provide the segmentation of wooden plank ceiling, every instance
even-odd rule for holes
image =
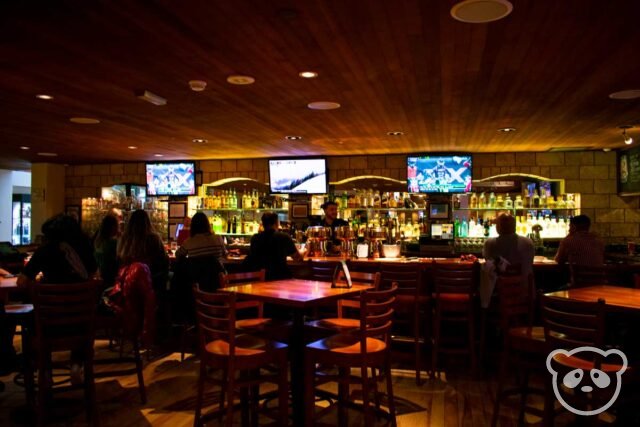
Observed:
[[[261,157],[291,155],[379,154],[424,151],[507,151],[546,150],[552,147],[621,147],[619,124],[640,123],[640,100],[614,101],[607,96],[614,91],[640,88],[640,24],[640,2],[633,0],[513,0],[514,12],[502,21],[478,25],[457,22],[448,14],[454,0],[368,1],[308,0],[57,1],[43,2],[10,0],[0,6],[0,163],[8,166],[43,160],[69,163],[148,160],[161,153],[164,159]],[[167,106],[155,106],[134,97],[135,90],[146,89],[169,100]],[[248,74],[257,80],[252,86],[234,86],[225,82],[230,74]],[[342,109],[316,112],[305,107],[312,101],[338,101]],[[68,122],[74,116],[99,118],[99,125],[79,125]],[[205,92],[192,92],[187,83],[194,78],[208,82]],[[297,77],[305,69],[320,73],[316,80]],[[518,129],[512,134],[498,133],[497,129],[508,125]],[[50,102],[34,98],[39,92],[55,96]],[[57,152],[53,159],[38,157],[37,152]],[[301,135],[302,141],[285,141],[284,135]],[[387,131],[404,131],[404,137],[388,137]],[[206,138],[208,144],[194,144],[193,138]]]

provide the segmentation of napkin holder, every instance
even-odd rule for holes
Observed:
[[[345,260],[340,260],[340,264],[337,264],[334,270],[331,288],[352,288],[352,283],[348,267]],[[346,280],[346,284],[339,284],[338,280],[341,272],[344,273],[344,277]]]

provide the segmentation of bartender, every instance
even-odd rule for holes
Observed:
[[[341,241],[336,239],[335,234],[335,230],[337,227],[348,226],[349,224],[348,222],[342,219],[337,217],[338,213],[338,206],[336,202],[332,201],[326,201],[321,207],[324,212],[324,217],[319,225],[331,228],[332,238],[332,242],[331,249],[336,249],[341,243]]]

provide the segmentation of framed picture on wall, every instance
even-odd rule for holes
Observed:
[[[168,208],[168,217],[171,219],[181,219],[187,216],[187,202],[170,202]]]
[[[80,224],[81,220],[81,206],[79,205],[67,205],[65,208],[65,214],[74,217]]]
[[[291,215],[293,219],[300,219],[307,218],[309,214],[309,207],[308,203],[293,203],[291,209]]]

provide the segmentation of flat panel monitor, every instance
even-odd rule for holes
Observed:
[[[441,240],[450,240],[454,238],[454,229],[453,224],[431,224],[431,235],[432,239]]]
[[[195,185],[195,162],[159,162],[157,163],[146,163],[146,172],[147,196],[190,196],[196,194]]]
[[[326,194],[328,190],[326,158],[290,158],[288,159],[269,159],[269,173],[270,191],[274,194]]]
[[[465,154],[459,155],[419,155],[407,157],[407,177],[408,191],[411,193],[463,193],[470,192],[472,187],[472,159],[471,155]]]

